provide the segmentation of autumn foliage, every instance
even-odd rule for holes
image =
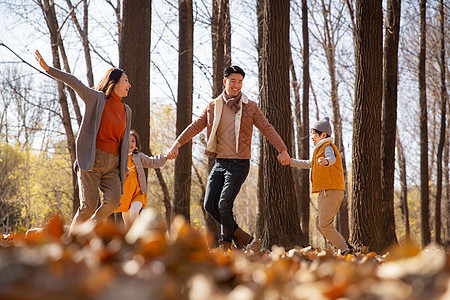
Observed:
[[[176,217],[168,233],[164,223],[153,210],[147,209],[141,213],[141,217],[127,233],[109,222],[95,226],[89,222],[81,225],[70,239],[67,235],[60,217],[53,217],[44,228],[30,231],[25,235],[4,235],[0,242],[0,299],[319,299],[450,299],[450,257],[447,250],[432,246],[422,250],[412,245],[392,248],[386,255],[379,255],[373,252],[342,256],[329,250],[323,250],[311,247],[286,250],[276,246],[270,252],[259,249],[257,242],[244,251],[233,250],[225,253],[220,249],[209,249],[205,236],[181,219]]]

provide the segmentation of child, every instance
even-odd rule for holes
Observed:
[[[141,207],[147,207],[147,183],[144,171],[144,168],[158,168],[164,166],[166,162],[166,157],[160,154],[155,157],[150,157],[139,151],[140,147],[139,138],[138,134],[134,130],[130,130],[130,141],[128,161],[128,165],[129,173],[125,180],[123,194],[120,201],[120,205],[114,212],[122,212],[123,221],[127,230],[131,227],[132,224],[139,214]]]
[[[304,169],[311,168],[311,173],[312,193],[319,193],[317,200],[318,206],[318,215],[316,219],[316,226],[320,233],[344,254],[353,254],[353,248],[334,227],[333,222],[338,211],[344,196],[345,185],[341,158],[337,147],[333,144],[332,131],[331,125],[327,116],[325,118],[315,123],[311,128],[312,141],[315,147],[311,160],[303,160],[291,159],[291,166]]]

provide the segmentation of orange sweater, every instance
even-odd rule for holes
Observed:
[[[345,190],[345,185],[344,180],[342,163],[340,154],[336,146],[331,142],[326,142],[322,145],[314,150],[312,159],[311,160],[312,165],[311,168],[311,174],[312,192],[317,193],[323,190],[335,189],[338,190]],[[332,146],[336,157],[336,161],[333,165],[329,166],[323,166],[318,163],[318,159],[321,157],[325,157],[324,153],[325,149],[328,145]]]
[[[125,130],[126,126],[126,112],[125,107],[120,97],[113,92],[107,100],[103,112],[98,132],[96,139],[96,148],[109,153],[119,156],[119,150]]]

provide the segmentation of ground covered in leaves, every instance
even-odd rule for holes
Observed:
[[[45,228],[23,235],[3,235],[0,239],[0,299],[113,299],[194,299],[199,300],[208,299],[368,299],[450,299],[450,255],[444,249],[434,246],[421,250],[411,245],[394,248],[383,256],[372,252],[343,256],[332,252],[309,247],[289,250],[275,248],[269,252],[260,250],[257,243],[245,251],[236,250],[225,253],[219,249],[213,250],[208,249],[205,237],[181,219],[175,219],[168,233],[163,223],[152,210],[145,210],[127,234],[112,224],[104,223],[96,227],[88,223],[80,227],[72,238],[68,238],[60,217],[52,218]]]

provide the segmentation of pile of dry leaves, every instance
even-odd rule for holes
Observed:
[[[87,223],[80,227],[72,238],[67,238],[61,218],[55,217],[43,229],[30,232],[25,236],[4,235],[0,240],[0,299],[131,299],[135,300],[146,299],[363,299],[450,299],[450,254],[441,248],[434,246],[421,250],[413,246],[395,247],[388,254],[381,256],[373,253],[340,256],[331,252],[313,248],[293,249],[287,252],[280,248],[275,248],[270,252],[259,251],[257,244],[245,251],[224,251],[208,249],[205,237],[181,219],[175,219],[168,234],[163,223],[152,210],[145,210],[127,234],[108,222],[97,226]]]

